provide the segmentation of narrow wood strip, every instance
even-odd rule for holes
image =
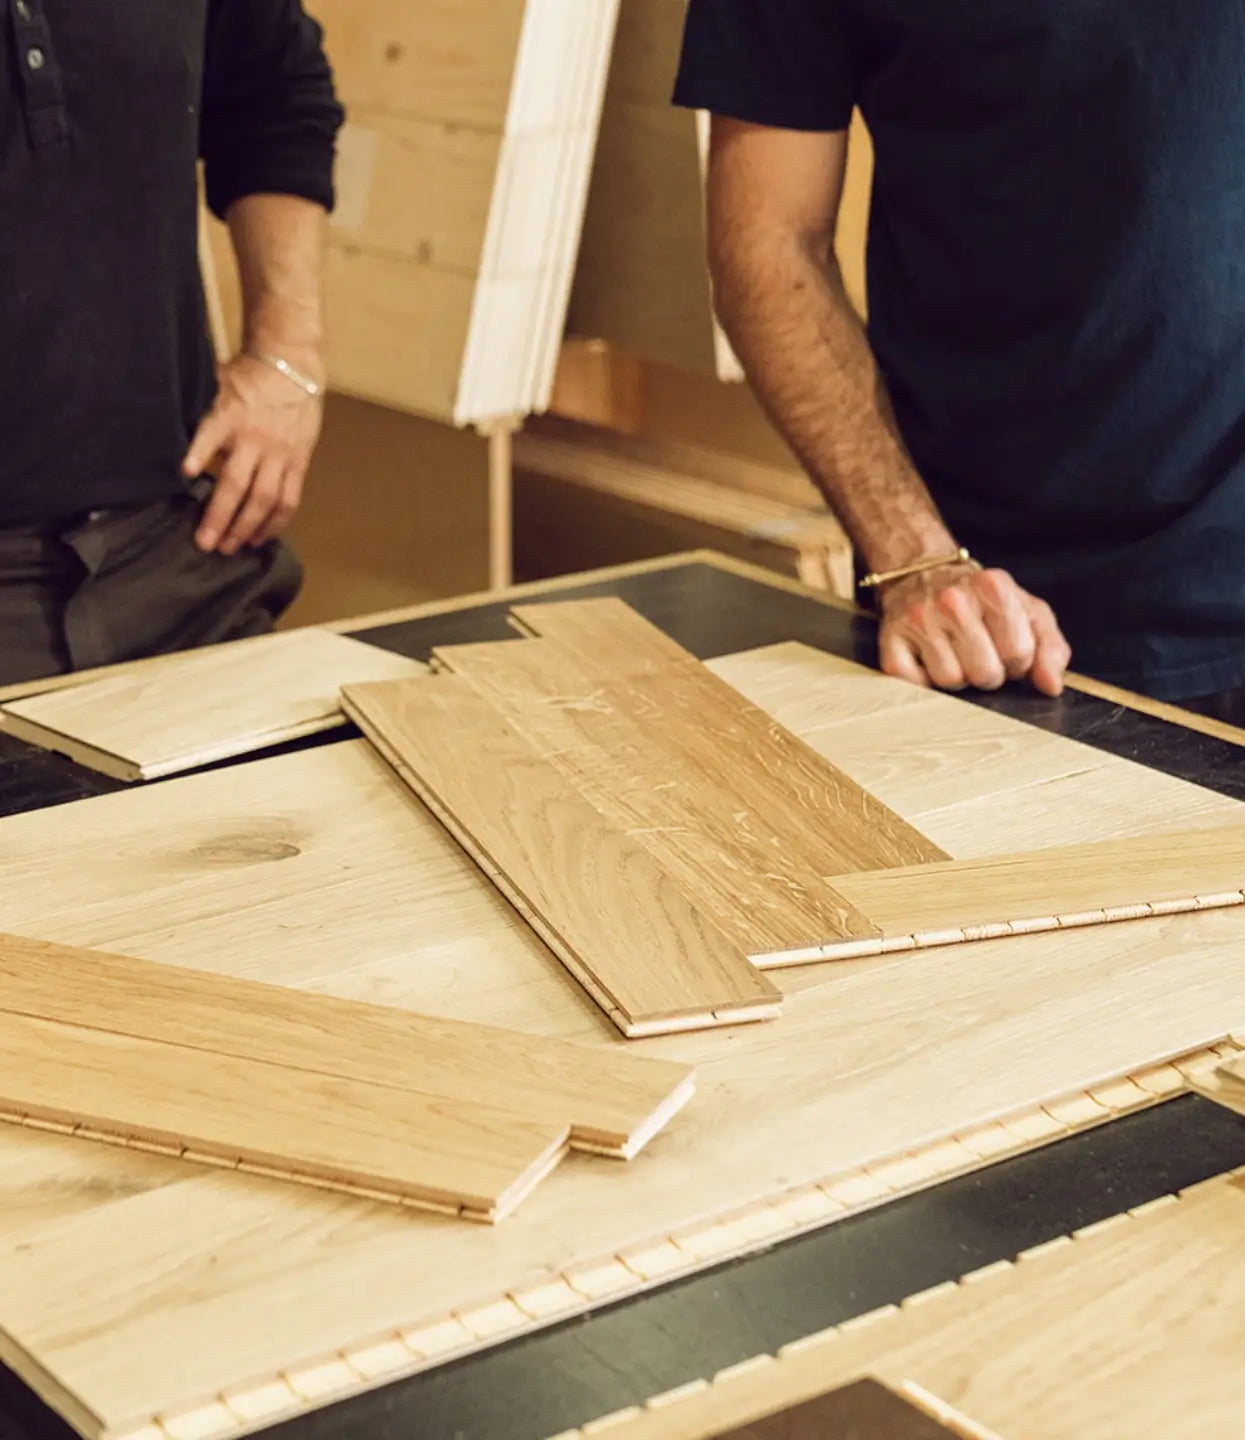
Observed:
[[[448,676],[414,682],[351,687],[345,694],[352,713],[380,730],[389,744],[538,913],[542,915],[631,1023],[710,1014],[724,1016],[734,1009],[779,1003],[779,992],[752,968],[711,919],[687,902],[676,883],[660,870],[646,850],[606,823],[555,767],[538,756],[467,683]]]
[[[7,1013],[0,1013],[0,1107],[8,1114],[82,1126],[112,1136],[167,1144],[233,1165],[244,1162],[285,1178],[361,1188],[378,1197],[466,1210],[475,1218],[498,1219],[516,1204],[566,1151],[567,1130],[499,1110],[319,1075],[299,1070]]]
[[[1236,826],[1144,836],[1085,845],[833,878],[833,887],[876,924],[885,943],[871,952],[867,941],[849,946],[832,939],[816,954],[762,956],[758,963],[764,968],[842,958],[907,946],[930,947],[988,938],[1136,919],[1151,915],[1229,907],[1245,902],[1245,827]]]
[[[627,701],[628,680],[618,686],[548,641],[530,640],[448,647],[435,651],[434,660],[469,683],[611,823],[629,835],[709,913],[737,947],[748,955],[792,947],[829,934],[864,939],[881,933],[827,887],[815,864],[806,794],[793,795],[772,782],[765,761],[739,733],[710,742],[705,753],[695,753],[686,741],[689,727],[714,725],[705,707],[675,706],[684,713],[671,715],[666,700],[639,711]],[[661,674],[663,696],[672,697],[682,685],[684,669]],[[843,858],[832,850],[824,859]]]
[[[692,1067],[635,1054],[615,1045],[594,1047],[334,998],[222,975],[0,934],[0,1010],[334,1076],[514,1112],[545,1125],[571,1126],[571,1145],[597,1153],[633,1156],[682,1106],[693,1092]]]

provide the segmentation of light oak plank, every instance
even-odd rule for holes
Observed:
[[[787,803],[817,815],[818,867],[824,876],[831,852],[838,857],[837,872],[935,861],[947,857],[914,828],[804,744],[621,601],[608,599],[515,606],[514,619],[525,630],[562,648],[635,719],[677,736],[677,748],[702,764],[728,788],[740,783],[737,767],[742,756],[765,770],[765,787]],[[729,756],[729,775],[724,773],[723,754]]]
[[[397,757],[404,773],[462,828],[489,876],[504,875],[529,916],[541,916],[564,947],[563,958],[575,959],[615,1009],[624,1030],[682,1020],[709,1023],[777,1004],[777,991],[747,971],[746,961],[709,917],[688,903],[643,847],[607,824],[557,769],[534,752],[466,682],[440,676],[410,685],[348,687],[343,697],[350,713]]]
[[[29,1117],[87,1128],[123,1142],[129,1137],[181,1148],[235,1167],[243,1161],[296,1181],[362,1187],[370,1193],[492,1220],[500,1218],[558,1161],[567,1146],[567,1128],[531,1121],[511,1112],[331,1076],[0,1011],[0,1118]]]
[[[832,939],[821,949],[821,959],[898,949],[927,948],[1013,934],[1047,932],[1094,924],[1153,918],[1155,914],[1234,907],[1245,903],[1245,826],[1173,832],[1019,854],[835,877],[833,888],[873,923],[882,938],[851,944]],[[762,958],[762,967],[793,963],[777,955]]]
[[[1245,1331],[1241,1299],[1245,1284],[1245,1259],[1240,1242],[1245,1200],[1240,1182],[1226,1178],[1150,1212],[1011,1266],[977,1284],[951,1288],[852,1333],[845,1330],[808,1345],[610,1430],[620,1440],[710,1440],[727,1426],[754,1421],[863,1375],[874,1374],[899,1389],[914,1382],[1004,1437],[1025,1434],[1063,1440],[1192,1440],[1231,1432],[1245,1405],[1245,1372],[1239,1362]]]
[[[420,674],[424,668],[415,661],[324,630],[305,629],[169,657],[155,667],[8,704],[0,710],[0,728],[34,744],[59,751],[121,780],[154,779],[345,724],[339,698],[340,685],[354,681],[396,679]]]
[[[0,1010],[378,1086],[516,1113],[545,1125],[569,1127],[572,1145],[595,1152],[633,1155],[691,1096],[690,1068],[605,1047],[590,1048],[541,1037],[298,992],[286,988],[14,936],[0,936]]]
[[[808,766],[798,777],[806,786],[795,792],[775,784],[764,753],[750,769],[737,738],[710,734],[710,744],[688,751],[682,732],[697,722],[712,726],[705,707],[692,704],[690,717],[668,703],[685,671],[662,679],[661,709],[641,694],[638,708],[602,669],[591,671],[545,640],[450,647],[436,651],[436,659],[481,694],[537,752],[560,770],[606,822],[635,840],[715,921],[743,955],[810,944],[811,937],[831,934],[863,938],[880,933],[825,885],[824,874],[852,857],[830,843],[821,851],[811,848],[806,795],[824,778]]]

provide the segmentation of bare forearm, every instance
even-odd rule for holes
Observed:
[[[736,235],[717,239],[713,268],[720,317],[764,406],[828,500],[870,569],[883,570],[904,566],[921,557],[949,553],[956,547],[899,436],[885,389],[862,326],[846,294],[834,259],[793,237]]]
[[[275,353],[322,381],[324,334],[322,288],[325,212],[321,206],[297,197],[281,195],[251,195],[236,202],[229,211],[228,223],[238,260],[244,307],[244,348],[252,352]]]

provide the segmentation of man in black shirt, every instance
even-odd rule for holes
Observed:
[[[144,0],[83,5],[74,0],[0,0],[0,683],[266,630],[298,589],[298,563],[276,538],[293,514],[320,426],[323,367],[320,274],[323,218],[331,205],[334,141],[341,119],[318,28],[296,0]],[[245,352],[215,372],[197,258],[197,162],[201,156],[213,212],[228,221],[240,265],[245,303]]]
[[[1213,695],[1245,685],[1245,0],[709,0],[691,0],[677,101],[714,112],[709,188],[712,264],[721,316],[761,398],[849,530],[869,571],[898,577],[877,585],[884,668],[921,684],[991,687],[1027,675],[1042,692],[1059,693],[1071,646],[1080,670],[1153,696],[1214,707]],[[850,117],[858,105],[874,137],[876,165],[868,254],[870,314],[867,335],[850,310],[832,253]]]

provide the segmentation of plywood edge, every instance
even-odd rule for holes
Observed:
[[[64,1419],[87,1440],[105,1440],[107,1428],[104,1418],[86,1405],[76,1393],[66,1387],[4,1328],[0,1326],[0,1363],[10,1370],[46,1404]]]
[[[312,1412],[331,1400],[345,1399],[543,1329],[590,1310],[773,1245],[1005,1159],[1009,1159],[1191,1091],[1194,1080],[1245,1048],[1218,1036],[1211,1044],[1006,1116],[975,1131],[944,1137],[908,1154],[874,1160],[862,1168],[771,1197],[748,1210],[707,1218],[698,1230],[656,1236],[572,1271],[534,1277],[529,1288],[483,1298],[477,1306],[446,1315],[414,1317],[409,1325],[387,1336],[368,1335],[332,1356],[316,1355],[293,1361],[277,1376],[253,1378],[201,1403],[221,1420],[211,1440],[237,1440],[256,1429],[255,1408],[263,1401],[265,1427]],[[179,1414],[128,1419],[124,1428],[80,1427],[87,1440],[163,1440],[178,1433]],[[53,1378],[41,1393],[62,1414],[87,1413],[78,1398],[60,1392]],[[24,1375],[21,1351],[5,1361]],[[847,1321],[850,1332],[882,1315]],[[815,1337],[779,1353],[791,1353],[819,1340]],[[1021,1264],[1033,1263],[1040,1251],[1018,1257]],[[905,1304],[921,1303],[925,1297],[913,1296]]]

